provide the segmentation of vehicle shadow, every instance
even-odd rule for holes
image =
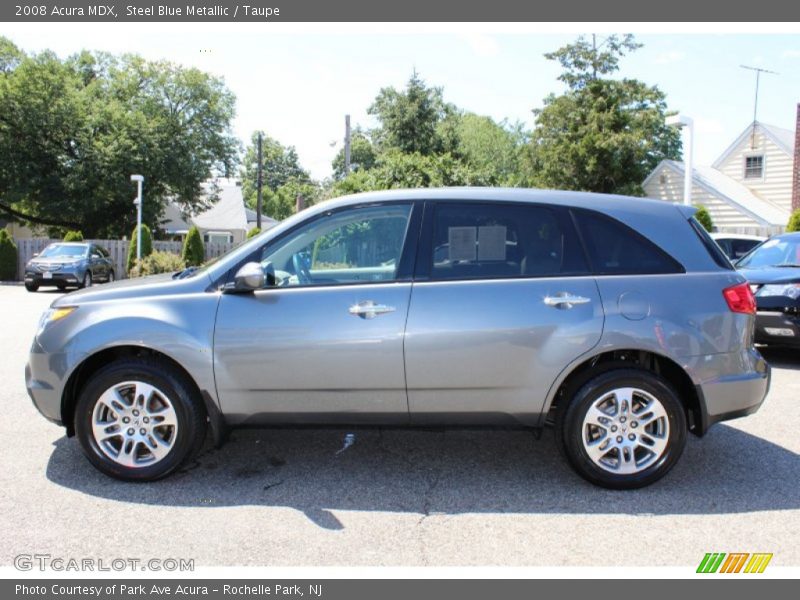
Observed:
[[[800,349],[796,348],[786,347],[761,346],[757,349],[772,367],[800,370]]]
[[[549,429],[538,443],[529,432],[487,430],[441,431],[354,429],[355,443],[343,450],[346,429],[268,429],[235,431],[227,444],[218,450],[208,445],[193,464],[164,480],[146,485],[118,482],[95,471],[82,456],[77,441],[64,437],[55,442],[46,475],[54,483],[86,494],[119,501],[154,505],[209,507],[248,505],[290,507],[302,512],[321,528],[338,529],[343,527],[331,510],[410,512],[418,515],[477,513],[614,514],[672,515],[677,514],[719,514],[800,508],[800,455],[728,425],[717,425],[700,441],[691,436],[685,453],[677,467],[662,481],[638,491],[618,492],[596,488],[576,476],[560,456]]]

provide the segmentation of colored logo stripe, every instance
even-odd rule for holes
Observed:
[[[751,555],[750,561],[747,564],[744,571],[746,573],[763,573],[773,556],[771,553],[757,553]]]
[[[728,554],[724,553],[706,553],[697,569],[696,573],[739,573],[743,571],[745,573],[763,573],[773,556],[771,553],[732,553]]]

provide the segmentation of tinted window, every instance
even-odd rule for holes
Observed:
[[[435,212],[433,238],[432,275],[433,279],[457,279],[523,277],[540,277],[567,274],[586,274],[588,270],[567,213],[542,206],[505,204],[447,204],[438,205]]]
[[[751,251],[754,247],[761,242],[754,240],[746,240],[736,239],[730,241],[731,250],[730,257],[733,259],[737,259],[741,258]]]
[[[684,272],[683,267],[662,250],[633,230],[616,220],[596,212],[580,210],[575,212],[593,269],[597,274],[655,274]]]

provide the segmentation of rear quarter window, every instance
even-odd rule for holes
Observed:
[[[711,237],[703,226],[694,217],[690,217],[689,222],[698,237],[714,262],[723,269],[730,270],[734,270],[730,260],[720,247]]]
[[[683,266],[668,254],[636,231],[613,218],[591,210],[575,210],[574,212],[586,249],[594,273],[602,275],[645,274],[665,274],[686,272]]]

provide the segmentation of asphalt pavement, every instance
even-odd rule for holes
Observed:
[[[239,430],[219,451],[207,445],[197,461],[165,480],[149,484],[121,483],[99,474],[84,458],[76,441],[39,415],[25,392],[23,369],[40,314],[59,293],[28,293],[22,286],[0,286],[0,459],[0,565],[9,565],[18,554],[46,553],[55,556],[84,558],[188,558],[207,566],[261,565],[272,566],[339,565],[529,565],[658,566],[697,565],[706,552],[774,552],[773,565],[800,566],[800,351],[764,350],[773,368],[773,386],[763,408],[756,415],[716,426],[702,440],[691,436],[681,463],[664,479],[647,489],[618,493],[593,487],[574,475],[556,450],[551,430],[538,441],[529,433],[514,431],[439,431],[304,429]],[[354,433],[354,443],[344,449],[347,433]]]

